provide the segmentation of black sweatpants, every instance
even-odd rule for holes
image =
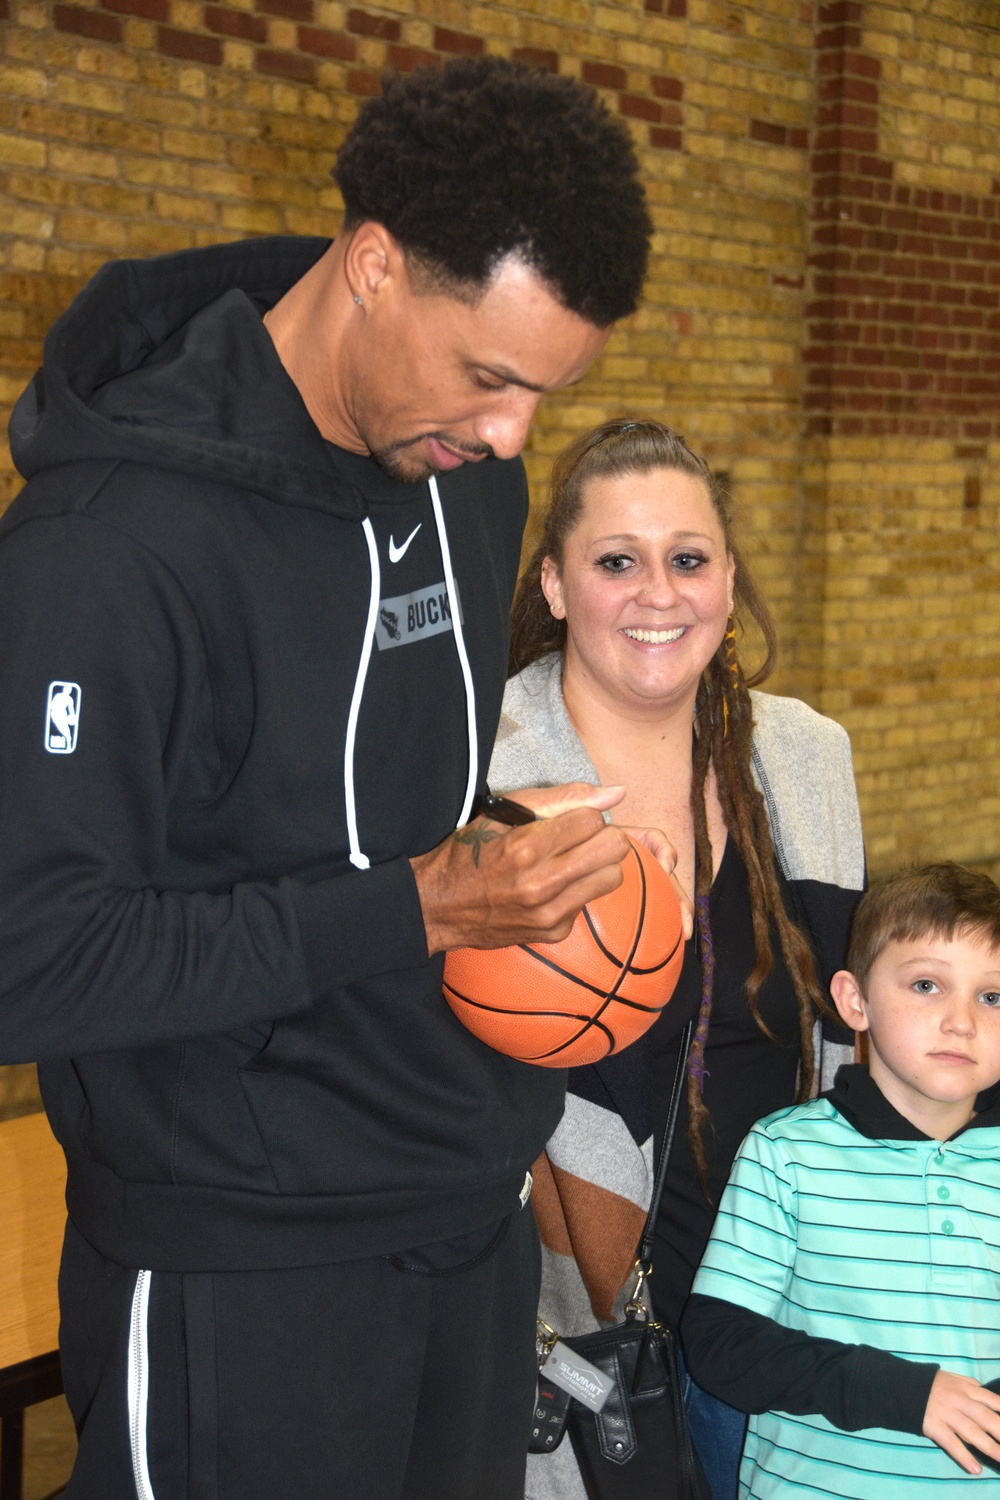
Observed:
[[[472,1246],[473,1258],[442,1273],[440,1255],[385,1258],[279,1271],[178,1274],[123,1269],[101,1256],[69,1224],[60,1275],[61,1351],[67,1397],[81,1441],[66,1500],[521,1500],[535,1383],[534,1324],[540,1272],[534,1216],[528,1206]]]

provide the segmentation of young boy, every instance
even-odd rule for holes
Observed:
[[[753,1128],[737,1157],[681,1328],[689,1370],[700,1386],[751,1415],[740,1475],[740,1500],[843,1497],[847,1500],[908,1500],[957,1494],[970,1475],[982,1476],[978,1493],[1000,1496],[1000,1477],[973,1457],[972,1447],[991,1465],[1000,1460],[1000,1396],[984,1385],[1000,1377],[1000,1088],[1000,902],[1000,889],[986,877],[946,863],[899,875],[870,890],[857,907],[848,956],[849,968],[834,975],[831,992],[844,1023],[868,1037],[868,1064],[841,1067],[833,1090],[814,1101],[772,1114]]]

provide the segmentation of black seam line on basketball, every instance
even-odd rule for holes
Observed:
[[[446,987],[454,997],[471,1007],[490,1014],[511,1016],[532,1019],[536,1017],[542,1018],[565,1019],[569,1021],[589,1025],[591,1019],[588,1015],[556,1010],[534,1010],[527,1012],[517,1009],[511,1009],[477,1001],[457,990],[449,984]]]
[[[536,1055],[532,1060],[537,1062],[547,1058],[554,1057],[571,1046],[583,1036],[592,1025],[605,1035],[607,1043],[607,1051],[605,1055],[609,1055],[614,1051],[615,1039],[613,1034],[608,1028],[598,1021],[588,1020],[587,1024],[574,1037],[545,1053]]]
[[[592,1025],[603,1033],[608,1043],[606,1056],[613,1052],[615,1039],[608,1027],[588,1016],[558,1011],[531,1011],[530,1016],[581,1022],[580,1029],[568,1040],[548,1052],[520,1058],[525,1061],[537,1061],[544,1058],[554,1056],[577,1041],[586,1034]],[[498,1007],[475,1001],[460,992],[450,985],[445,985],[453,996],[474,1008],[491,1014],[523,1017],[526,1012]]]
[[[639,968],[630,963],[624,966],[628,973],[638,976],[646,976],[660,972],[669,964],[675,955],[683,937],[682,931],[671,951],[662,962],[649,968]],[[586,905],[583,909],[584,918],[596,945],[609,962],[621,967],[621,962],[605,945],[597,931]],[[643,874],[641,859],[637,856],[640,870]]]
[[[523,952],[540,963],[548,967],[578,986],[588,990],[606,1003],[611,1000],[630,1008],[658,1014],[667,1004],[666,1000],[660,1006],[646,1006],[622,996],[614,992],[610,994],[561,966],[529,945],[518,945]],[[603,1014],[603,1005],[596,1015]]]
[[[621,960],[607,948],[597,931],[588,908],[584,905],[582,912],[587,926],[600,952],[613,964],[620,970],[624,967]],[[641,930],[645,906],[645,885],[644,872],[641,861],[633,846],[629,846],[628,854],[634,856],[638,864],[642,888],[642,901],[638,929],[631,956],[634,956]]]

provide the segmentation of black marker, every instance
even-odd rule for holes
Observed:
[[[536,815],[526,806],[506,797],[494,795],[487,789],[476,810],[476,815],[484,816],[504,825],[513,827],[525,825],[536,820]]]

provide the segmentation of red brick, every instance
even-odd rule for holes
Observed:
[[[681,79],[665,75],[654,75],[650,78],[653,94],[660,98],[679,101],[683,98],[684,85]],[[585,69],[589,65],[585,64]]]
[[[215,37],[208,37],[201,34],[160,25],[158,29],[157,40],[157,48],[162,54],[176,58],[195,61],[205,64],[219,66],[222,61],[222,43]]]
[[[844,75],[838,71],[831,77],[821,82],[818,89],[818,96],[821,101],[838,100],[848,100],[877,106],[879,100],[879,92],[877,86],[869,81]]]
[[[302,57],[294,53],[279,51],[275,49],[259,48],[256,54],[255,63],[257,71],[265,74],[284,77],[305,83],[314,83],[316,76],[316,65],[312,58]]]
[[[439,65],[440,59],[436,54],[428,50],[414,47],[402,46],[389,46],[388,51],[388,62],[391,67],[401,72],[409,72],[421,67],[434,66]]]
[[[379,38],[387,41],[398,42],[402,33],[399,20],[374,15],[359,9],[353,9],[348,12],[347,31],[363,36]]]
[[[893,166],[892,162],[873,156],[862,156],[857,159],[856,169],[859,173],[868,177],[890,182],[893,174]]]
[[[107,10],[140,17],[149,20],[163,22],[168,21],[169,9],[168,0],[101,0],[102,7]]]
[[[786,144],[787,132],[784,126],[757,119],[751,119],[748,132],[750,138],[764,143],[784,146]]]
[[[662,14],[664,9],[664,0],[644,0],[644,8],[646,13],[655,14]]]
[[[619,109],[621,114],[627,117],[658,123],[662,120],[662,107],[653,100],[639,96],[628,94],[622,94],[619,101]]]
[[[876,79],[881,78],[881,63],[879,59],[870,57],[862,53],[845,53],[841,63],[844,73]]]
[[[216,5],[205,5],[204,10],[205,25],[209,30],[225,36],[261,43],[267,40],[267,23],[258,17],[249,15],[245,12],[232,10]]]
[[[558,54],[554,51],[530,47],[521,47],[513,49],[513,56],[514,60],[534,69],[543,70],[553,74],[558,74],[559,60]]]
[[[582,71],[583,80],[593,86],[619,90],[623,90],[627,85],[627,75],[625,69],[615,65],[597,62],[584,61]]]
[[[650,143],[653,148],[680,151],[682,147],[682,130],[652,125],[650,129]]]
[[[9,8],[7,0],[0,0],[0,20],[5,20],[9,19]]]
[[[817,50],[830,52],[837,51],[842,51],[849,46],[857,47],[861,40],[861,32],[858,27],[844,26],[837,26],[817,34],[815,45]]]
[[[257,11],[287,18],[302,22],[312,22],[314,13],[313,0],[256,0],[256,7]]]
[[[788,134],[788,142],[790,146],[796,149],[804,150],[808,149],[808,130],[804,128],[790,128]]]
[[[455,31],[439,26],[434,30],[434,46],[436,50],[456,54],[478,56],[483,53],[485,44],[481,37]]]
[[[666,9],[666,14],[672,18],[683,19],[687,18],[687,0],[667,0]]]
[[[317,56],[330,57],[343,61],[352,62],[356,59],[357,47],[353,39],[340,33],[313,26],[298,26],[298,46],[303,51]]]
[[[877,133],[873,131],[864,131],[840,125],[817,130],[817,148],[831,147],[860,152],[875,152],[877,145]]]
[[[845,100],[840,100],[820,106],[817,112],[817,125],[841,124],[876,130],[878,125],[878,112],[875,108]]]
[[[369,70],[357,69],[350,69],[347,75],[347,88],[350,93],[366,96],[377,96],[381,91],[380,79],[378,74]]]
[[[121,42],[121,24],[115,17],[73,5],[55,4],[53,11],[53,17],[56,28],[61,31],[107,42]]]

